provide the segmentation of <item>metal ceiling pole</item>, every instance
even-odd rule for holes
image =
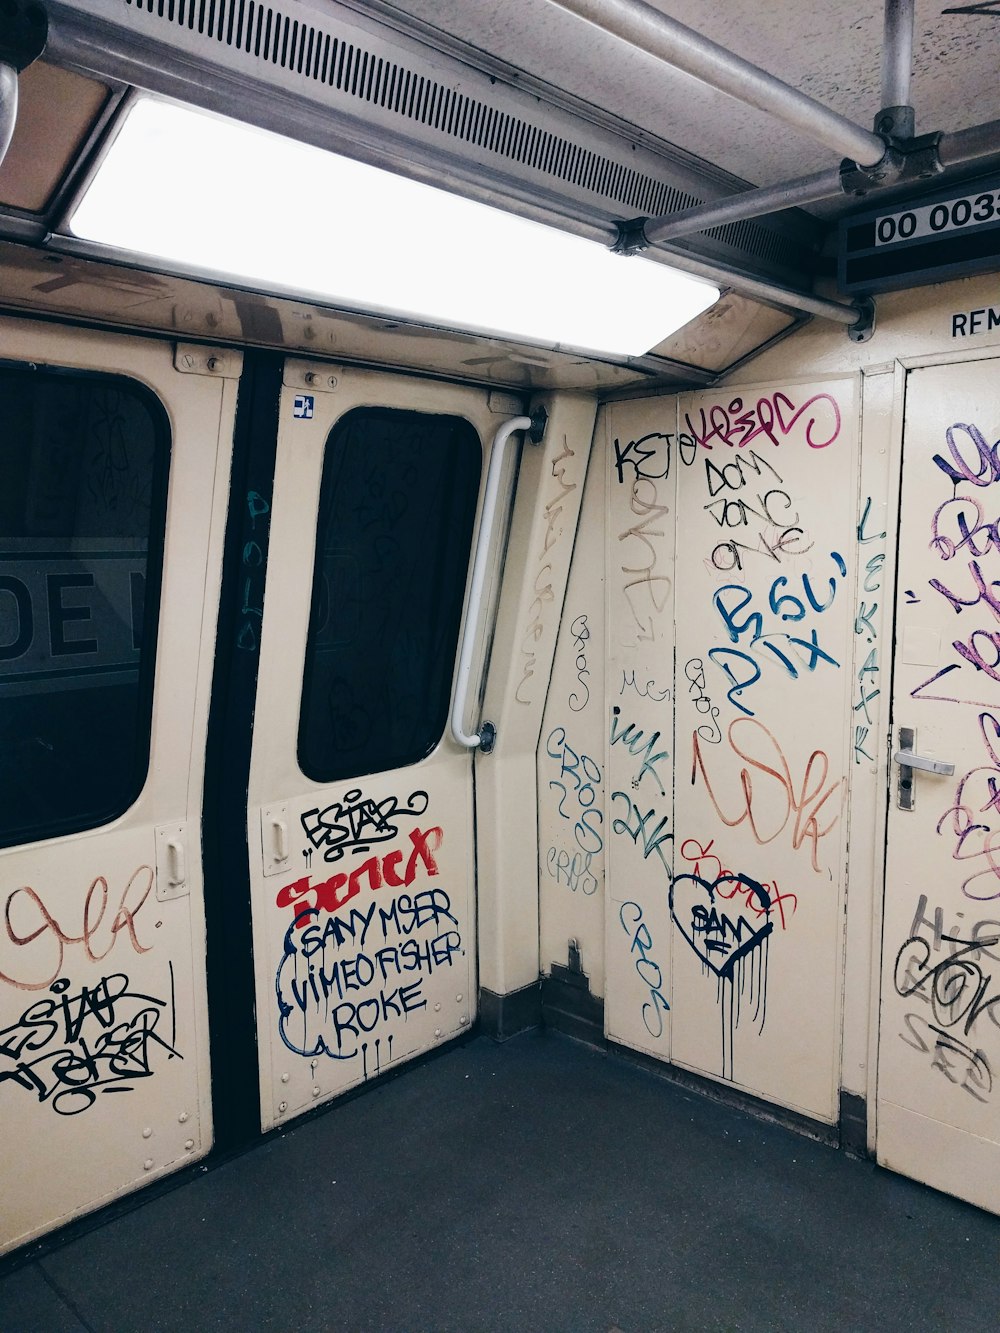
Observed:
[[[748,297],[850,326],[858,325],[864,318],[864,310],[861,304],[846,304],[783,287],[681,251],[650,248],[644,254],[644,258],[662,263]]]
[[[887,147],[881,137],[863,128],[752,64],[639,0],[552,0],[556,5],[641,50],[748,104],[776,117],[861,166],[872,166],[881,160]]]
[[[914,0],[885,0],[881,77],[881,104],[883,108],[909,107],[913,51],[914,23]]]
[[[4,160],[12,138],[16,122],[18,103],[18,76],[15,67],[5,63],[0,63],[0,165]]]
[[[942,134],[938,144],[938,151],[941,163],[946,168],[980,158],[988,158],[1000,154],[1000,120],[996,120],[955,132]]]
[[[784,183],[747,191],[710,204],[700,205],[648,221],[643,226],[644,237],[651,244],[735,222],[842,195],[843,191],[840,171],[837,167]]]

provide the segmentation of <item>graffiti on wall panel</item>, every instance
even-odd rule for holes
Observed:
[[[950,803],[937,820],[937,834],[948,842],[951,858],[960,864],[962,892],[971,900],[989,900],[1000,896],[1000,710],[989,681],[1000,682],[1000,580],[990,576],[1000,572],[998,561],[997,520],[990,520],[982,507],[1000,498],[1000,441],[991,445],[975,423],[956,423],[945,431],[947,454],[936,454],[933,460],[953,492],[937,505],[931,521],[930,548],[943,564],[940,576],[927,581],[935,603],[939,597],[954,612],[959,632],[950,645],[955,658],[910,692],[913,698],[958,704],[973,723],[978,762],[957,779]],[[972,487],[972,492],[960,493],[962,487]],[[911,601],[920,601],[911,590]]]
[[[61,1117],[83,1113],[96,1103],[99,1094],[128,1093],[172,1059],[184,1059],[178,1047],[173,963],[168,961],[162,993],[153,993],[148,981],[136,986],[124,969],[131,959],[151,952],[157,922],[147,907],[156,880],[152,866],[143,863],[117,884],[113,876],[96,876],[84,891],[45,892],[31,885],[21,885],[6,893],[0,937],[0,979],[9,997],[22,993],[20,1014],[0,1029],[0,1083],[24,1090]],[[78,979],[81,968],[88,979]]]
[[[154,869],[146,863],[113,888],[108,876],[96,876],[82,894],[60,891],[56,908],[56,896],[27,885],[19,886],[6,894],[0,938],[0,982],[24,991],[45,990],[53,986],[69,964],[79,961],[100,963],[116,952],[147,953],[152,946],[152,931],[158,923],[147,922],[148,910],[140,927],[137,920],[151,894],[155,881]]]
[[[662,430],[612,441],[610,498],[614,515],[607,539],[612,634],[616,645],[616,674],[609,682],[608,742],[611,783],[609,794],[609,830],[618,849],[615,874],[627,901],[618,905],[618,923],[611,938],[627,941],[629,970],[641,982],[637,1018],[650,1041],[658,1045],[668,1034],[669,995],[666,893],[672,868],[673,704],[672,658],[673,538],[673,472],[690,469],[697,461],[697,443],[689,436]],[[624,850],[631,842],[641,857]]]
[[[619,912],[619,921],[629,940],[629,949],[635,971],[648,997],[644,999],[641,1014],[644,1027],[653,1039],[658,1039],[663,1035],[665,1027],[665,1015],[671,1008],[664,995],[664,975],[660,964],[656,961],[654,943],[648,923],[644,920],[641,906],[632,900],[622,903]]]
[[[735,1031],[762,1034],[768,1017],[769,970],[787,949],[786,935],[793,931],[799,949],[820,946],[805,905],[835,874],[846,779],[839,771],[840,722],[819,700],[835,689],[851,642],[850,563],[845,532],[833,523],[830,503],[814,518],[818,486],[839,471],[845,412],[833,391],[811,387],[733,396],[721,402],[698,398],[681,416],[682,437],[692,441],[698,467],[684,481],[678,520],[678,573],[698,613],[678,623],[677,671],[679,778],[692,825],[679,827],[668,898],[672,925],[714,984],[721,1026],[723,1077],[733,1078]],[[849,494],[836,491],[834,503],[849,513]],[[808,741],[793,721],[795,712],[808,721]],[[683,999],[674,994],[675,1016]]]
[[[541,547],[536,557],[538,564],[533,581],[533,599],[528,610],[528,625],[521,636],[519,650],[521,673],[514,695],[515,701],[523,705],[532,704],[533,682],[538,663],[536,645],[546,632],[556,599],[554,585],[559,581],[549,554],[561,540],[565,529],[564,511],[570,496],[578,487],[578,483],[567,479],[575,454],[564,434],[562,450],[550,462],[551,487],[543,509],[545,524]]]
[[[349,790],[342,799],[331,803],[322,809],[315,807],[301,813],[300,823],[309,845],[304,853],[307,863],[311,865],[311,852],[321,851],[325,862],[338,862],[349,849],[354,853],[369,849],[373,844],[391,840],[399,835],[399,818],[421,816],[427,811],[428,793],[422,790],[413,791],[404,801],[392,795],[377,801],[365,796],[361,788]]]
[[[996,507],[1000,494],[1000,442],[990,443],[977,423],[958,422],[944,430],[944,448],[931,459],[944,480],[944,492],[930,516],[928,548],[940,563],[940,572],[922,587],[903,590],[909,606],[929,600],[935,608],[949,607],[957,632],[950,642],[951,660],[911,690],[911,699],[958,706],[960,735],[971,743],[977,762],[958,777],[934,826],[956,865],[956,877],[965,899],[985,903],[1000,898],[1000,710],[991,681],[1000,681],[1000,591]],[[908,937],[898,949],[892,974],[895,993],[907,1002],[898,1037],[956,1090],[982,1104],[992,1098],[1000,1018],[1000,920],[980,910],[970,924],[968,911],[954,911],[954,921],[946,923],[944,907],[929,907],[928,895],[920,894]]]
[[[548,790],[556,794],[555,814],[559,819],[565,842],[556,834],[558,841],[549,846],[544,857],[545,869],[551,878],[574,893],[580,892],[587,897],[594,896],[599,886],[599,881],[591,866],[604,850],[604,816],[602,792],[603,777],[601,767],[595,760],[569,741],[565,727],[559,726],[550,730],[546,738],[540,768],[541,776],[547,779]]]
[[[450,891],[442,883],[438,854],[445,838],[442,827],[421,822],[403,832],[399,820],[416,820],[428,812],[429,799],[425,790],[374,800],[353,788],[339,801],[303,812],[300,821],[308,842],[304,854],[324,849],[324,860],[339,867],[329,874],[306,873],[276,890],[275,906],[288,912],[275,979],[278,1033],[286,1049],[304,1057],[355,1062],[360,1077],[375,1075],[399,1053],[398,1043],[411,1017],[429,1009],[428,982],[454,970],[465,956],[461,923]],[[345,862],[345,852],[358,859]]]
[[[692,784],[701,783],[718,818],[730,829],[745,824],[755,841],[764,847],[785,835],[793,851],[806,850],[813,871],[820,873],[820,843],[838,825],[847,779],[830,776],[830,762],[825,750],[813,749],[804,763],[794,767],[774,733],[758,719],[738,718],[729,724],[721,756],[707,764],[697,731],[693,736]],[[725,793],[714,773],[716,762],[721,766],[727,761],[729,770]],[[738,761],[737,772],[731,765],[732,756]]]
[[[693,874],[674,875],[669,892],[670,913],[680,932],[701,963],[703,971],[715,975],[722,1027],[722,1076],[733,1078],[733,1050],[735,1030],[741,1022],[744,997],[752,1011],[751,1020],[762,1033],[766,1018],[769,937],[774,929],[769,895],[764,886],[745,875],[722,875],[712,882]],[[737,900],[735,889],[746,890],[745,904]],[[735,892],[731,895],[727,892],[730,885]],[[726,905],[718,903],[721,895]]]
[[[818,450],[829,448],[841,434],[842,414],[836,399],[829,392],[818,392],[799,404],[787,393],[777,391],[757,397],[753,402],[736,396],[727,404],[714,404],[707,410],[697,409],[694,415],[686,412],[684,420],[686,434],[705,450],[720,446],[743,449],[756,442],[758,447],[799,445]]]
[[[13,1023],[0,1030],[0,1085],[7,1082],[31,1093],[60,1116],[80,1115],[95,1104],[98,1094],[122,1094],[134,1091],[138,1082],[152,1076],[166,1061],[184,1058],[178,1048],[173,964],[169,963],[168,999],[135,988],[124,971],[102,976],[95,984],[74,986],[68,977],[60,977],[51,984],[48,997],[34,999]]]
[[[878,633],[876,618],[879,603],[875,599],[882,587],[882,570],[885,560],[885,530],[874,532],[870,521],[872,497],[866,497],[857,531],[858,545],[863,566],[862,587],[854,623],[855,637],[867,652],[856,674],[856,693],[853,705],[854,724],[853,741],[854,764],[875,764],[874,743],[868,739],[873,725],[872,706],[881,693]]]

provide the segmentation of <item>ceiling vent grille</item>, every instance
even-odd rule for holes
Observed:
[[[258,0],[125,0],[126,6],[167,21],[359,101],[367,103],[612,201],[631,214],[656,216],[693,206],[703,201],[635,169],[441,83],[300,20]]]

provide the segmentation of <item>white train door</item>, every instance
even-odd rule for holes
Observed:
[[[1,1248],[9,1248],[206,1153],[212,1144],[200,829],[202,782],[238,354],[200,350],[4,319],[0,323],[0,757],[0,1177],[3,1181]]]
[[[268,1128],[466,1030],[475,1018],[475,925],[472,755],[445,733],[483,466],[483,450],[498,422],[482,391],[289,360],[281,400],[249,797],[249,828],[262,1125]]]
[[[878,1082],[877,1152],[880,1163],[982,1206],[1000,1212],[1000,1144],[996,1116],[1000,1079],[1000,538],[1000,402],[996,359],[912,370],[907,382],[900,520],[892,752],[913,762],[891,764]]]

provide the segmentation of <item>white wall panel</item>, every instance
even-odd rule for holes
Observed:
[[[604,861],[608,834],[605,785],[604,520],[606,473],[602,451],[595,449],[589,468],[538,751],[538,809],[540,876],[540,968],[546,974],[553,962],[566,963],[569,939],[576,940],[592,994],[604,995]]]
[[[608,981],[606,999],[606,1027],[610,1038],[665,1059],[670,1056],[672,931],[667,906],[673,859],[673,754],[674,488],[678,462],[675,399],[662,399],[612,405],[605,413],[603,450],[607,487],[606,554],[607,636],[606,718],[608,818],[606,917]]]
[[[824,1120],[835,1120],[837,1108],[842,904],[854,627],[857,395],[854,377],[696,394],[680,400],[680,430],[693,462],[679,472],[677,564],[677,824],[671,913],[675,935],[673,1060]]]

